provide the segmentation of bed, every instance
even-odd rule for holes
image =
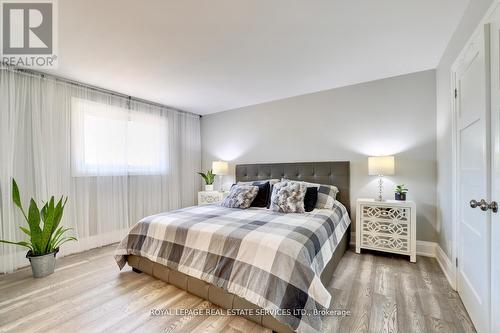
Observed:
[[[337,186],[339,192],[333,210],[316,209],[309,213],[297,214],[284,214],[261,208],[237,209],[220,207],[216,205],[196,206],[146,217],[134,226],[118,247],[115,253],[117,263],[121,268],[127,263],[137,272],[144,272],[221,306],[277,332],[321,332],[323,311],[329,308],[331,297],[326,289],[337,265],[349,244],[350,227],[349,210],[349,162],[309,162],[305,163],[250,164],[236,165],[236,181],[249,181],[284,178]]]

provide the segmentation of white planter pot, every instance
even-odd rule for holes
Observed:
[[[213,191],[214,189],[213,183],[212,185],[205,185],[205,191]]]

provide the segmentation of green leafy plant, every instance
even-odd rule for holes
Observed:
[[[404,187],[406,186],[403,184],[401,184],[396,186],[395,193],[406,194],[408,191],[408,189]]]
[[[211,185],[213,184],[215,179],[215,174],[211,171],[213,170],[208,170],[206,173],[200,172],[197,173],[204,179],[206,185]]]
[[[42,255],[54,252],[63,244],[69,241],[76,241],[76,237],[69,237],[64,235],[72,228],[66,228],[59,226],[67,200],[68,199],[63,197],[56,203],[53,195],[43,206],[40,211],[35,201],[31,198],[27,216],[22,206],[19,191],[17,184],[13,178],[12,183],[12,198],[14,203],[20,210],[28,224],[29,228],[18,226],[26,235],[30,237],[29,241],[21,241],[17,242],[2,240],[0,242],[10,244],[18,245],[29,249],[28,255]],[[39,224],[42,220],[43,224]]]

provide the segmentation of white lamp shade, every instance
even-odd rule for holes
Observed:
[[[375,157],[368,157],[368,163],[369,175],[382,176],[387,176],[394,175],[395,171],[395,163],[394,156],[379,156]]]
[[[213,161],[212,164],[212,170],[214,174],[219,175],[227,175],[228,173],[228,162],[224,161]]]

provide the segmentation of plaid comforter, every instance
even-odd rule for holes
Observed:
[[[299,332],[320,331],[322,326],[321,311],[329,308],[331,296],[320,280],[320,275],[332,256],[335,249],[351,222],[344,206],[337,201],[332,210],[316,209],[312,212],[300,214],[284,214],[265,209],[253,208],[244,210],[220,207],[215,205],[197,206],[181,209],[144,218],[132,228],[119,245],[115,253],[115,258],[121,270],[126,262],[126,256],[130,254],[142,256],[173,269],[223,288],[267,310],[277,319]]]

